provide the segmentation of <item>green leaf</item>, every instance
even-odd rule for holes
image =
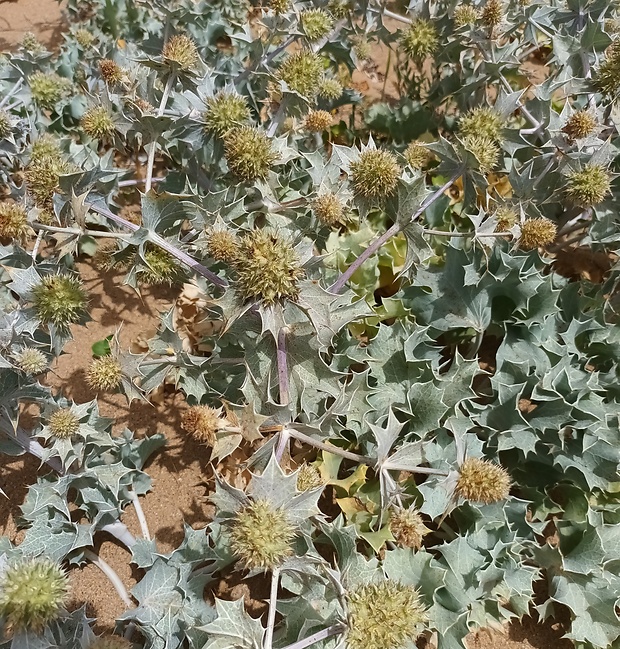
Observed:
[[[262,649],[262,643],[264,632],[261,622],[252,618],[246,613],[243,599],[227,601],[216,598],[215,603],[217,616],[214,621],[202,627],[202,630],[209,634],[210,638],[205,649]]]

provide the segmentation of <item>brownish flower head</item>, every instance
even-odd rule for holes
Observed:
[[[368,149],[361,153],[359,159],[350,164],[351,180],[355,193],[366,198],[379,198],[386,197],[394,193],[396,189],[401,170],[394,155],[387,151]]]
[[[239,243],[237,239],[233,234],[226,230],[221,230],[215,229],[207,234],[207,251],[210,257],[216,260],[230,264],[234,262],[237,258],[239,247]]]
[[[467,500],[488,504],[508,499],[511,483],[510,477],[504,468],[491,462],[477,458],[467,458],[460,467],[459,476],[455,492],[459,496]]]
[[[304,124],[305,129],[312,132],[321,132],[330,128],[333,122],[332,116],[328,111],[322,110],[313,110],[306,116]]]
[[[184,430],[189,433],[198,441],[211,446],[215,443],[217,431],[225,427],[228,423],[226,419],[222,418],[222,413],[221,409],[215,409],[208,406],[199,405],[193,406],[183,413],[181,421],[181,425]]]
[[[421,547],[424,535],[428,533],[429,529],[425,526],[419,513],[413,508],[407,509],[399,509],[391,512],[390,521],[390,530],[397,544],[403,547],[418,549]]]
[[[116,388],[121,384],[122,376],[122,369],[118,360],[112,356],[103,356],[92,361],[86,375],[88,385],[93,389],[97,391],[108,391]]]
[[[415,141],[411,141],[404,152],[404,156],[408,164],[414,169],[422,169],[427,166],[429,162],[433,159],[433,153],[425,146],[423,142]]]
[[[303,463],[299,469],[297,475],[297,490],[301,492],[317,488],[323,485],[324,481],[319,470],[311,464]]]
[[[557,232],[557,227],[553,222],[545,218],[533,218],[525,221],[521,226],[521,235],[519,239],[519,247],[526,250],[531,250],[554,242]]]
[[[58,439],[68,439],[78,431],[80,426],[80,423],[78,418],[69,408],[56,410],[49,418],[48,425],[51,433]]]
[[[28,223],[26,210],[22,205],[14,202],[5,201],[0,203],[0,240],[14,240],[12,239],[22,240],[27,236],[30,231]]]
[[[493,28],[499,25],[503,20],[506,13],[501,0],[488,0],[487,2],[480,12],[480,21],[485,27]]]
[[[174,67],[184,71],[189,71],[195,66],[199,59],[197,48],[193,40],[184,34],[180,34],[172,37],[165,43],[162,52],[163,59]]]
[[[109,85],[113,86],[121,81],[123,74],[121,67],[114,61],[110,59],[104,59],[99,62],[99,67],[102,79]]]
[[[574,113],[567,121],[562,130],[567,136],[569,140],[575,140],[587,137],[589,135],[594,131],[597,125],[596,119],[590,111],[586,110],[581,110]]]
[[[329,192],[321,195],[312,201],[311,206],[313,212],[318,219],[327,226],[332,227],[342,222],[344,218],[344,205],[336,194]]]

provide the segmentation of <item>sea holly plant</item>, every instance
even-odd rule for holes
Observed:
[[[620,92],[620,5],[600,0],[430,2],[322,1],[69,0],[64,41],[51,53],[31,33],[0,59],[0,449],[9,456],[33,455],[42,466],[19,506],[22,535],[0,539],[0,647],[253,649],[463,647],[469,632],[529,616],[557,622],[577,649],[613,649],[620,641],[618,546],[620,514],[619,334],[618,99]],[[116,391],[153,409],[162,386],[176,392],[182,432],[201,444],[209,464],[204,520],[183,527],[180,545],[166,554],[140,497],[152,489],[148,458],[168,453],[162,433],[140,438],[100,414],[98,401],[74,402],[52,376],[58,357],[89,318],[97,299],[83,269],[102,279],[116,276],[146,299],[160,285],[176,300],[161,314],[156,333],[136,351],[120,344],[119,321],[106,341],[81,349],[86,385],[99,400]],[[87,562],[96,565],[127,609],[101,637],[71,592],[71,572]],[[131,590],[97,551],[104,532],[127,550],[137,583]],[[245,601],[217,588],[230,577],[264,594],[264,615],[250,614]],[[198,306],[188,328],[178,316],[188,293]],[[133,534],[122,519],[127,508],[134,509],[140,532]],[[373,87],[373,71],[381,70],[383,82]],[[4,484],[7,499],[21,493]]]

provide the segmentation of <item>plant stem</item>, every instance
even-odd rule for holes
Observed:
[[[0,108],[2,108],[14,95],[20,89],[23,82],[23,78],[20,78],[9,91],[7,95],[0,102]]]
[[[430,229],[424,229],[423,234],[435,236],[460,237],[493,238],[507,236],[512,236],[512,232],[475,233],[475,231],[465,232],[449,231]]]
[[[275,453],[275,457],[278,463],[280,462],[284,454],[284,452],[288,444],[290,438],[289,433],[287,429],[284,429],[279,432],[279,436],[277,445]]]
[[[436,469],[424,467],[412,467],[407,464],[392,463],[388,458],[383,464],[381,468],[387,470],[391,470],[406,471],[412,473],[416,473],[430,475],[448,476],[448,472]]]
[[[84,556],[102,571],[108,578],[122,600],[128,608],[134,608],[134,604],[131,599],[126,589],[119,576],[111,566],[92,551],[86,548],[83,552]]]
[[[118,187],[120,188],[133,186],[145,183],[147,179],[140,178],[135,179],[131,179],[123,180],[118,182]],[[167,177],[151,177],[151,183],[157,183],[165,181]]]
[[[276,353],[277,357],[277,364],[279,388],[279,399],[281,405],[287,405],[289,402],[289,379],[287,359],[286,340],[286,336],[288,332],[286,327],[282,327],[278,332]]]
[[[40,233],[44,232],[71,234],[101,238],[130,239],[131,235],[121,233],[102,231],[96,231],[92,230],[68,227],[57,227],[35,222],[30,225],[34,230]]]
[[[100,531],[108,533],[115,538],[127,548],[129,549],[136,543],[136,539],[131,533],[125,524],[118,520],[113,523],[108,524],[103,526]]]
[[[267,137],[272,138],[275,134],[279,126],[283,120],[285,116],[288,102],[286,97],[284,97],[281,102],[266,132]]]
[[[242,73],[240,73],[234,81],[235,85],[246,79],[251,74],[263,65],[267,65],[277,56],[291,45],[299,36],[294,35],[290,35],[287,40],[269,54],[263,57],[257,62],[255,66],[246,68]]]
[[[155,154],[157,147],[157,139],[151,144],[148,156],[145,184],[145,193],[148,193],[151,189]],[[173,85],[177,75],[174,72],[170,74],[167,80],[159,107],[157,113],[157,117],[161,117],[164,111]]]
[[[280,571],[280,567],[275,567],[272,572],[268,617],[263,644],[263,649],[272,649],[275,620],[277,605],[277,599]]]
[[[27,432],[23,429],[18,427],[13,436],[3,429],[0,429],[3,434],[10,440],[14,441],[28,453],[40,460],[42,464],[45,463],[52,469],[60,474],[64,473],[60,459],[55,457],[44,459],[45,453],[44,447],[37,441],[29,436]]]
[[[336,624],[317,632],[303,639],[291,644],[283,649],[303,649],[332,636],[342,633],[346,627],[341,624]]]
[[[39,231],[37,235],[37,237],[31,253],[31,257],[36,263],[36,259],[40,245],[42,241],[43,235],[43,231]]]
[[[347,451],[333,445],[324,443],[294,429],[287,426],[284,430],[292,437],[324,451],[367,465],[374,466],[375,460],[367,456],[364,456]]]
[[[132,487],[128,491],[130,500],[131,500],[135,510],[139,522],[143,537],[148,540],[151,540],[151,536],[149,530],[145,515],[138,496]]]

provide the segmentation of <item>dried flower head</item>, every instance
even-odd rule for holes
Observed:
[[[32,299],[36,313],[42,323],[65,327],[71,324],[79,322],[86,312],[87,302],[87,295],[79,278],[64,274],[56,274],[43,277],[40,283],[32,288]]]
[[[33,99],[43,108],[52,109],[59,101],[67,96],[72,86],[71,81],[54,73],[45,73],[38,71],[28,77],[28,81]]]
[[[319,196],[311,202],[311,207],[314,214],[324,225],[332,227],[342,222],[344,218],[344,206],[337,195],[331,192],[327,192]]]
[[[270,4],[272,9],[276,15],[287,13],[291,8],[291,0],[271,0]]]
[[[165,43],[162,52],[163,59],[173,67],[185,71],[189,71],[195,66],[199,59],[198,51],[195,42],[183,33],[172,37]]]
[[[244,565],[245,569],[271,570],[279,566],[292,552],[291,544],[296,534],[295,526],[288,520],[284,511],[275,508],[266,500],[256,500],[239,511],[236,515],[231,527],[230,538],[231,549]]]
[[[490,172],[497,164],[499,160],[500,150],[495,140],[486,136],[471,135],[467,135],[462,138],[462,143],[466,150],[473,154],[477,161],[481,172],[486,173]]]
[[[184,430],[189,433],[198,441],[212,446],[216,440],[216,432],[225,426],[229,423],[223,418],[221,409],[215,409],[208,406],[199,405],[193,406],[183,413],[181,421],[181,425]]]
[[[346,635],[346,641],[348,649],[403,649],[411,645],[420,632],[419,628],[425,621],[425,611],[415,588],[390,580],[377,583],[371,583],[355,587],[347,593],[348,611],[348,629]]]
[[[206,109],[203,115],[206,130],[214,132],[220,135],[223,135],[233,128],[241,126],[247,123],[250,118],[250,111],[246,99],[240,95],[228,92],[221,92],[216,95],[208,99],[206,103]]]
[[[45,48],[42,44],[37,38],[35,34],[31,32],[25,32],[22,38],[21,44],[22,48],[31,53],[36,55],[45,52]]]
[[[11,117],[4,111],[0,109],[0,139],[7,137],[11,132],[13,127]]]
[[[140,284],[146,286],[153,286],[166,285],[171,286],[184,280],[186,276],[184,271],[175,258],[166,251],[159,247],[154,245],[147,245],[144,251],[141,263],[136,273],[137,279]]]
[[[84,130],[91,138],[104,139],[110,136],[115,130],[115,125],[112,116],[106,108],[102,106],[98,106],[89,109],[84,115],[81,120],[81,125]]]
[[[123,76],[123,72],[120,66],[114,61],[110,59],[104,59],[99,62],[99,67],[102,79],[109,85],[112,86],[120,82]]]
[[[405,53],[414,59],[419,61],[433,54],[436,50],[439,44],[438,34],[434,25],[429,21],[425,19],[417,19],[404,31],[400,37],[399,41]]]
[[[45,208],[52,211],[52,199],[53,195],[59,188],[59,177],[64,174],[70,173],[74,167],[58,155],[42,155],[35,157],[31,157],[30,164],[26,167],[25,176],[29,193],[38,207]]]
[[[48,362],[47,358],[40,350],[33,348],[25,348],[15,356],[15,361],[18,367],[27,374],[35,376],[45,371],[48,366]]]
[[[131,643],[127,640],[119,636],[104,636],[96,638],[88,647],[88,649],[131,649]]]
[[[77,416],[69,409],[57,409],[49,418],[48,425],[50,431],[57,439],[69,439],[80,429],[80,422]]]
[[[478,107],[471,110],[459,119],[459,132],[465,136],[480,136],[489,138],[497,142],[502,142],[501,131],[504,121],[496,111],[489,107]]]
[[[92,361],[86,374],[86,379],[89,386],[93,389],[99,391],[105,391],[115,389],[121,384],[123,373],[121,365],[117,359],[109,355],[97,358]]]
[[[140,98],[136,98],[134,101],[134,105],[144,114],[150,114],[155,112],[155,108],[151,103],[144,99]]]
[[[296,300],[299,295],[298,282],[305,274],[299,263],[298,257],[293,247],[276,233],[269,230],[254,230],[243,237],[239,244],[239,252],[235,266],[237,275],[236,290],[242,301],[259,301],[265,306],[270,306],[281,300]]]
[[[505,232],[514,226],[519,221],[519,216],[516,211],[509,206],[500,206],[494,211],[493,215],[496,220],[496,225],[495,232]]]
[[[491,462],[477,458],[467,458],[460,467],[455,493],[466,500],[488,504],[508,499],[511,483],[510,477],[504,468]]]
[[[67,601],[69,594],[69,581],[67,575],[57,563],[45,557],[40,556],[35,558],[18,560],[9,564],[0,578],[0,615],[14,631],[29,630],[38,633],[50,622],[57,618]]]
[[[0,240],[14,240],[12,239],[22,240],[26,237],[30,230],[28,223],[26,211],[22,204],[6,201],[0,203]]]
[[[483,25],[492,29],[497,26],[503,21],[505,14],[505,10],[501,0],[488,0],[487,2],[480,12],[480,21]]]
[[[391,512],[390,519],[390,530],[397,544],[403,547],[418,549],[422,546],[423,537],[430,531],[424,524],[420,515],[416,509],[412,508],[400,509]]]
[[[237,239],[233,234],[226,230],[220,229],[214,229],[207,233],[206,246],[209,256],[217,261],[221,261],[228,264],[232,264],[237,258],[239,247],[239,243]]]
[[[582,170],[574,172],[568,175],[567,180],[566,193],[569,199],[576,205],[583,207],[589,207],[597,204],[603,201],[610,192],[611,188],[611,181],[610,174],[604,166],[598,165],[586,164]]]
[[[270,138],[260,129],[250,126],[244,126],[230,130],[224,138],[225,155],[230,171],[241,180],[248,182],[266,178],[270,168],[279,157],[274,150]]]
[[[301,25],[308,40],[312,42],[320,39],[326,36],[331,30],[333,26],[333,19],[328,13],[321,9],[311,9],[302,12],[300,16]]]
[[[318,87],[318,95],[323,98],[329,101],[333,101],[339,99],[343,93],[343,86],[338,80],[330,78],[323,78]]]
[[[315,489],[323,485],[324,481],[319,470],[315,466],[305,463],[302,464],[297,473],[297,490],[301,492]]]
[[[330,128],[333,122],[332,114],[324,110],[314,110],[307,114],[304,123],[304,128],[309,131],[314,132],[321,132]]]
[[[609,97],[615,97],[620,90],[620,39],[615,39],[606,51],[606,58],[600,65],[595,76],[595,81],[600,90]]]
[[[581,110],[574,113],[567,121],[562,130],[567,136],[569,140],[575,140],[584,138],[593,133],[597,125],[595,116],[589,110]]]
[[[320,56],[310,51],[303,50],[288,56],[282,63],[278,71],[278,79],[285,82],[292,91],[296,92],[305,97],[313,97],[317,95],[320,84],[324,74],[323,62]]]
[[[545,218],[536,218],[527,220],[521,224],[521,234],[519,240],[519,247],[526,250],[531,250],[552,243],[555,239],[557,232],[557,227],[553,222]]]
[[[80,28],[75,31],[75,39],[79,45],[85,49],[90,48],[96,40],[96,38],[92,32],[87,29]]]
[[[355,193],[366,198],[381,198],[393,194],[396,189],[401,171],[396,158],[392,153],[381,150],[367,149],[361,153],[359,159],[350,163],[351,180]]]
[[[31,158],[31,162],[35,161],[48,156],[57,157],[61,157],[62,153],[57,139],[48,134],[44,134],[32,144]]]
[[[433,159],[433,153],[425,146],[423,142],[415,141],[411,141],[404,152],[404,156],[408,164],[414,169],[422,169],[427,166],[429,162]]]
[[[454,10],[453,17],[454,23],[457,28],[460,28],[465,26],[474,24],[478,18],[478,11],[474,6],[467,4],[463,4],[457,6]]]

